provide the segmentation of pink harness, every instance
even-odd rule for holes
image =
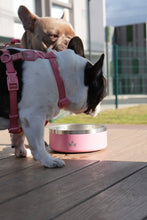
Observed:
[[[12,133],[18,133],[22,132],[22,128],[19,127],[17,122],[18,118],[17,103],[17,92],[19,89],[19,85],[16,71],[13,64],[13,61],[21,60],[28,61],[34,61],[39,58],[44,59],[48,59],[51,65],[57,83],[59,95],[59,100],[58,105],[60,109],[66,107],[69,103],[69,101],[67,97],[66,97],[64,85],[63,81],[60,75],[60,73],[58,69],[58,65],[55,54],[52,52],[46,53],[40,52],[42,51],[27,50],[11,55],[7,49],[2,49],[3,53],[0,58],[2,63],[5,63],[6,66],[7,84],[9,92],[10,102],[10,116],[9,114],[10,122],[10,127],[9,132]]]

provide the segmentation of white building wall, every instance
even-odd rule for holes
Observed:
[[[74,0],[73,2],[74,22],[74,28],[76,35],[78,35],[83,41],[84,45],[84,49],[88,50],[87,49],[87,44],[88,38],[87,40],[88,33],[87,16],[87,0]]]
[[[13,37],[14,29],[13,11],[13,1],[11,0],[5,0],[3,1],[4,0],[0,1],[0,36],[5,37]]]
[[[90,27],[91,43],[91,47],[92,51],[97,51],[104,50],[105,34],[104,28],[105,26],[105,0],[90,0]],[[88,13],[87,15],[88,0],[75,0],[73,1],[74,7],[74,27],[76,34],[82,38],[86,51],[88,48]]]
[[[102,50],[104,50],[105,34],[104,29],[105,25],[105,21],[104,0],[91,0],[90,3],[90,13],[91,35],[91,47],[93,51]]]

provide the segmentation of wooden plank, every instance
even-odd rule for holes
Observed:
[[[1,130],[0,133],[0,159],[6,158],[11,156],[14,155],[14,149],[11,148],[10,135],[8,131],[9,130]]]
[[[44,216],[55,216],[56,214],[64,212],[67,208],[73,207],[75,205],[80,203],[81,199],[85,199],[88,198],[86,196],[91,194],[85,193],[85,198],[84,197],[79,198],[78,195],[80,195],[82,186],[85,182],[88,182],[88,188],[91,193],[93,191],[89,188],[96,186],[85,178],[81,181],[81,176],[83,179],[83,174],[80,170],[78,173],[79,168],[77,164],[77,168],[76,173],[81,175],[71,175],[71,179],[67,181],[66,173],[64,177],[64,172],[59,174],[60,169],[54,174],[58,178],[53,178],[53,181],[47,183],[46,180],[52,179],[48,175],[52,176],[52,172],[47,172],[42,175],[42,170],[45,169],[41,167],[39,163],[34,162],[31,158],[25,159],[18,159],[14,160],[14,157],[10,157],[10,161],[6,159],[4,160],[0,160],[0,164],[3,164],[2,172],[4,170],[3,174],[12,176],[10,178],[6,178],[2,186],[5,185],[5,191],[1,190],[3,194],[8,191],[14,191],[15,192],[12,197],[7,196],[10,200],[4,204],[4,209],[2,213],[5,214],[10,207],[10,213],[9,218],[11,214],[17,219],[22,219],[24,218],[20,215],[28,212],[28,218],[35,215],[37,220],[38,216],[31,212],[32,204],[30,204],[29,199],[33,202],[34,206],[32,210],[38,213],[38,209],[40,211],[40,198],[43,204],[41,207],[42,209],[42,217],[45,209],[48,213]],[[82,154],[58,154],[52,153],[57,157],[65,159],[71,159],[71,170],[73,165],[79,161],[84,165],[83,161],[89,161],[93,164],[93,160],[102,159],[110,160],[131,161],[147,161],[147,138],[146,140],[147,132],[147,126],[109,126],[108,131],[108,147],[106,150],[94,153]],[[86,174],[94,183],[98,180],[98,176],[95,176],[93,169]],[[104,178],[107,173],[103,173],[104,167],[99,173],[100,177],[103,176],[102,180],[105,184]],[[111,180],[115,180],[114,175],[117,173],[112,171],[108,176]],[[57,191],[57,187],[69,185],[67,183],[73,186],[69,189],[59,188]],[[33,173],[31,176],[31,170],[27,175],[27,171],[33,168],[29,168],[30,164],[34,167]],[[121,174],[123,167],[123,165],[120,169],[121,164],[116,167]],[[18,176],[13,177],[12,172],[18,172]],[[74,197],[75,201],[73,202],[72,198],[74,193],[78,198]],[[48,192],[50,192],[52,201],[48,198]],[[56,201],[56,194],[62,198]],[[144,164],[137,163],[136,167],[139,168],[138,165],[142,166]],[[76,179],[76,189],[73,187],[74,183]],[[56,203],[57,201],[57,211],[54,209],[54,204],[56,208]],[[106,179],[106,185],[109,185],[108,179]],[[19,172],[22,172],[22,174],[19,179]],[[11,179],[13,183],[12,190],[11,189],[12,184],[10,183]],[[131,171],[127,166],[126,165],[126,170]],[[40,179],[45,179],[45,180],[40,183]],[[20,209],[19,214],[18,212],[17,205]],[[51,206],[51,213],[48,207]],[[103,167],[97,167],[97,169],[101,169]],[[14,201],[16,207],[12,205]],[[116,164],[120,162],[118,162],[112,162]],[[70,172],[67,174],[69,178]],[[69,166],[68,161],[66,166]],[[43,196],[45,192],[45,199]],[[5,161],[8,163],[2,163]],[[53,188],[53,191],[49,191]],[[15,210],[17,214],[15,216]],[[70,200],[68,197],[71,196]],[[29,159],[31,161],[26,161]],[[110,165],[110,170],[112,167]],[[133,167],[132,171],[135,169]],[[113,177],[111,179],[111,174]],[[37,181],[38,185],[35,183]],[[65,193],[67,195],[62,195]],[[35,200],[37,202],[34,204]],[[59,175],[59,180],[58,177],[58,173]],[[132,166],[134,166],[132,162]]]
[[[51,154],[56,157],[58,157],[62,159],[83,160],[109,160],[130,161],[138,161],[143,162],[147,161],[147,130],[147,126],[115,126],[110,126],[109,124],[108,131],[108,147],[104,150],[103,150],[96,152],[91,153],[75,154],[61,154],[53,152]],[[24,159],[15,159],[15,157],[9,157],[10,161],[6,159],[7,160],[0,161],[0,175],[4,175],[11,172],[15,171],[18,169],[29,166],[36,163],[31,159],[30,158]]]
[[[4,203],[3,202],[14,198],[25,194],[26,193],[39,188],[52,182],[54,182],[58,179],[62,178],[75,172],[85,168],[90,165],[98,161],[96,161],[86,160],[88,161],[82,160],[76,161],[70,160],[66,160],[66,166],[61,169],[59,168],[53,169],[49,169],[42,167],[42,165],[38,163],[28,166],[22,159],[20,162],[21,169],[17,169],[12,172],[7,175],[4,175],[0,180],[0,203]]]
[[[138,161],[142,162],[147,161],[147,129],[147,125],[105,125],[107,126],[108,134],[108,146],[106,149],[96,152],[91,153],[75,154],[60,154],[53,152],[49,150],[52,154],[54,156],[64,159],[73,159],[77,160],[81,159],[102,160],[116,160],[125,161],[123,160],[132,161]],[[10,144],[9,135],[7,131],[2,131],[2,133],[0,137],[1,142],[1,146],[6,146]],[[48,130],[50,125],[45,128],[45,139],[49,144],[49,132]],[[12,149],[8,154],[8,156],[5,152],[5,157],[12,155]],[[128,155],[128,151],[130,152]]]
[[[16,158],[13,154],[13,156],[3,159],[0,160],[0,178],[8,175],[15,172],[18,172],[32,166],[37,164],[38,166],[39,162],[35,161],[34,161],[32,157],[22,158]]]
[[[14,155],[14,149],[12,149],[10,144],[0,144],[0,159],[3,159],[11,156]]]
[[[121,125],[107,125],[108,129],[108,147],[104,150],[103,150],[96,152],[91,153],[75,154],[65,154],[63,153],[61,154],[53,152],[51,154],[56,157],[58,157],[62,159],[83,160],[109,160],[130,161],[138,161],[143,162],[147,161],[147,130],[147,126],[143,126]],[[32,159],[28,157],[27,159],[17,159],[16,160],[14,156],[13,157],[9,157],[9,160],[5,159],[5,160],[0,161],[0,175],[7,175],[7,173],[11,173],[11,172],[31,166],[37,163],[32,160]],[[45,131],[45,138],[48,142],[48,128],[46,128]],[[9,138],[9,134],[5,131],[5,137]],[[6,143],[6,140],[5,142],[3,141],[2,143]]]
[[[147,130],[147,126],[143,126],[139,125],[140,126],[124,125],[107,125],[108,131],[108,147],[104,150],[103,150],[96,152],[91,153],[75,154],[61,154],[50,151],[53,156],[58,157],[62,159],[83,160],[109,160],[130,161],[138,161],[143,162],[147,161]],[[45,139],[48,143],[48,128],[46,128],[45,131]],[[1,170],[5,169],[4,168],[5,162],[4,165],[2,160],[2,163],[0,161],[0,168],[3,163],[3,167]],[[8,134],[5,130],[5,137],[9,138]],[[6,141],[3,143],[7,144],[5,142],[10,143]],[[7,166],[6,164],[6,168],[7,170]],[[12,165],[11,168],[13,167]]]
[[[32,219],[49,219],[63,212],[72,208],[83,201],[87,200],[91,196],[99,193],[104,190],[121,181],[128,176],[145,166],[145,163],[127,162],[106,161],[104,162],[96,163],[92,165],[73,173],[69,175],[62,176],[62,177],[37,188],[35,188],[29,191],[19,195],[11,200],[5,201],[1,206],[1,219]],[[27,171],[19,180],[19,175],[15,182],[16,190],[18,194],[18,187],[21,192],[27,183],[26,189],[30,183],[32,188],[34,183],[33,179],[36,181],[40,181],[42,177],[41,171],[36,176],[36,170],[32,176],[32,178],[32,182],[27,180],[30,178],[27,174]],[[60,169],[56,170],[51,170],[45,173],[47,176],[51,174],[51,172],[60,172]],[[10,190],[12,184],[8,184],[8,189],[2,189],[2,191],[6,190]],[[38,179],[40,174],[40,180]]]
[[[147,219],[147,167],[138,172],[117,184],[108,189],[103,192],[99,193],[88,200],[78,205],[74,208],[54,219],[59,220],[79,219],[81,220],[96,219],[103,220],[107,219],[112,220],[131,220],[129,219],[138,220],[143,220]]]

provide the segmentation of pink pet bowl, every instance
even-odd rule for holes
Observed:
[[[55,151],[59,152],[70,153],[77,153],[88,152],[97,151],[103,149],[107,147],[107,131],[105,126],[104,125],[92,124],[61,124],[59,125],[51,126],[49,129],[49,134],[50,148]]]

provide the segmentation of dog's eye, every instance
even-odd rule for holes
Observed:
[[[48,37],[53,38],[57,38],[58,36],[58,34],[48,34]]]
[[[54,38],[57,38],[59,36],[56,34],[52,36],[56,37]]]

